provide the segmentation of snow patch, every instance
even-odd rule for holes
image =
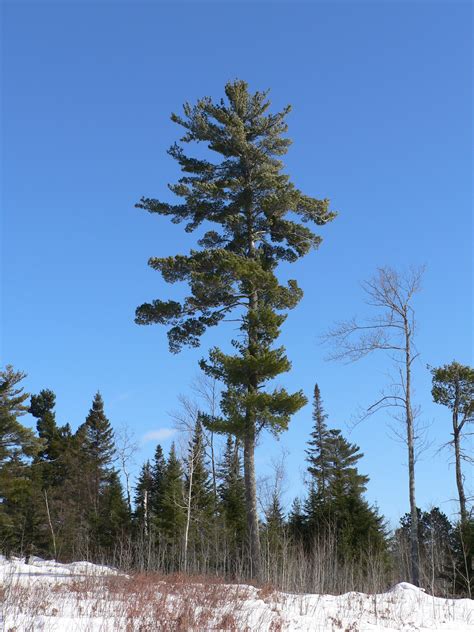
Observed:
[[[271,593],[246,585],[201,584],[189,582],[154,581],[148,577],[130,578],[115,569],[82,561],[67,564],[31,557],[28,564],[21,558],[7,558],[0,556],[0,587],[5,595],[0,610],[0,630],[56,632],[71,630],[75,632],[128,632],[170,630],[206,630],[247,629],[264,632],[279,630],[283,632],[320,632],[346,630],[353,632],[427,632],[431,630],[446,632],[474,632],[474,601],[467,599],[454,600],[432,597],[423,590],[405,582],[398,584],[385,593],[371,595],[352,591],[343,595],[292,594],[275,591]]]

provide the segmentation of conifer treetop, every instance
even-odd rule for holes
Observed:
[[[170,190],[183,200],[179,205],[143,197],[136,206],[150,212],[170,216],[174,223],[186,222],[186,230],[191,233],[205,221],[216,226],[206,231],[198,243],[202,250],[191,250],[189,255],[150,258],[149,265],[160,272],[167,282],[188,281],[192,294],[182,302],[157,300],[141,305],[136,312],[136,323],[141,324],[161,323],[171,325],[168,335],[171,351],[176,352],[184,345],[198,346],[200,337],[208,327],[215,326],[236,308],[248,306],[251,293],[257,290],[271,309],[282,310],[294,307],[302,295],[295,281],[290,280],[287,286],[280,285],[272,272],[279,261],[295,261],[321,242],[321,238],[312,231],[309,224],[323,225],[332,220],[337,213],[329,210],[329,202],[304,195],[283,172],[283,163],[279,158],[286,153],[290,140],[282,135],[288,130],[285,118],[290,110],[289,106],[279,113],[269,114],[268,92],[250,93],[246,82],[238,80],[225,85],[226,99],[215,103],[208,97],[198,100],[196,105],[185,104],[183,115],[172,114],[172,120],[186,130],[181,143],[205,143],[211,152],[219,155],[220,162],[186,156],[182,146],[175,143],[168,152],[179,164],[183,173],[177,184],[169,185]],[[278,327],[282,322],[275,321],[274,326]]]

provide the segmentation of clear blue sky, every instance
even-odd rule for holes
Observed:
[[[289,134],[294,141],[285,163],[296,184],[309,195],[329,197],[340,216],[323,230],[322,248],[290,269],[305,291],[305,298],[288,317],[282,336],[294,369],[280,381],[309,395],[318,380],[331,424],[344,429],[359,405],[369,405],[384,384],[389,362],[377,357],[349,366],[326,363],[318,338],[334,321],[365,312],[359,283],[382,265],[427,264],[423,291],[416,300],[421,358],[416,367],[416,399],[431,427],[432,448],[420,460],[417,471],[418,505],[434,504],[451,513],[455,496],[454,472],[446,453],[437,456],[436,448],[449,438],[449,411],[430,403],[430,377],[425,367],[456,360],[472,364],[472,31],[472,4],[451,2],[336,3],[134,3],[3,2],[3,90],[2,359],[27,372],[26,388],[33,393],[48,387],[57,393],[57,421],[77,427],[85,418],[95,391],[100,388],[113,426],[127,422],[140,440],[146,433],[172,426],[168,414],[198,372],[197,361],[213,343],[226,344],[233,331],[225,326],[206,335],[201,348],[170,355],[163,327],[139,327],[133,323],[135,306],[171,291],[146,264],[148,257],[185,252],[195,239],[164,219],[133,208],[140,196],[168,197],[166,185],[180,174],[166,150],[181,131],[169,120],[169,113],[204,95],[221,97],[226,80],[245,78],[254,90],[269,88],[275,109],[292,103]],[[387,414],[380,414],[355,429],[350,436],[366,453],[360,469],[371,476],[368,495],[393,522],[408,509],[405,448],[389,437]],[[301,491],[305,444],[312,426],[309,406],[296,415],[289,430],[278,442],[263,436],[257,455],[259,474],[267,473],[270,459],[287,449],[287,501]],[[138,462],[152,455],[154,441],[143,442]],[[466,472],[469,491],[474,489],[472,470]]]

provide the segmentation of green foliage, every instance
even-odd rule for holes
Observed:
[[[81,437],[82,441],[82,447],[85,457],[96,467],[104,473],[109,469],[115,453],[113,437],[113,431],[104,411],[104,403],[100,392],[97,392],[93,400],[92,405],[85,422],[77,431],[77,435]]]
[[[316,486],[319,497],[324,498],[329,482],[329,475],[327,470],[329,461],[328,449],[329,433],[326,422],[327,416],[324,412],[319,386],[316,384],[314,389],[313,408],[313,415],[314,427],[308,442],[308,448],[306,452],[308,464],[308,471],[312,477],[312,483]]]
[[[468,420],[474,419],[474,368],[454,361],[450,364],[437,368],[431,369],[433,380],[432,396],[434,401],[451,409],[457,408],[459,414]]]
[[[117,522],[119,516],[126,517],[124,529],[128,529],[130,517],[123,496],[122,488],[117,473],[113,467],[113,461],[115,454],[114,436],[112,428],[104,410],[104,404],[101,394],[97,391],[85,421],[78,429],[74,438],[75,448],[74,460],[80,469],[80,479],[76,483],[78,488],[82,511],[86,517],[86,526],[89,545],[93,550],[106,546],[112,546],[114,533],[117,533]]]
[[[198,346],[204,332],[232,315],[240,324],[241,340],[233,342],[238,354],[229,356],[214,348],[209,361],[201,363],[203,370],[226,384],[222,402],[223,418],[203,420],[211,430],[244,438],[245,464],[248,469],[246,496],[253,564],[257,577],[259,572],[258,518],[256,512],[256,497],[253,453],[257,434],[265,427],[276,433],[286,429],[291,415],[307,402],[302,392],[291,394],[280,388],[266,393],[261,387],[291,367],[283,348],[271,349],[286,316],[283,312],[295,307],[303,294],[294,279],[281,286],[274,271],[280,261],[294,262],[320,244],[321,238],[312,231],[310,224],[323,225],[335,218],[335,213],[329,210],[329,201],[312,198],[299,191],[283,171],[282,155],[286,154],[290,141],[286,136],[288,107],[276,114],[270,114],[267,92],[250,93],[246,82],[238,80],[225,85],[226,99],[215,103],[208,97],[199,100],[195,105],[185,104],[183,116],[172,114],[172,120],[186,130],[180,143],[205,143],[215,160],[187,156],[182,146],[174,144],[168,152],[178,162],[183,174],[178,183],[168,187],[182,202],[175,204],[144,197],[137,206],[150,212],[170,217],[174,223],[186,222],[185,231],[192,232],[204,223],[212,225],[198,242],[201,250],[193,250],[187,255],[151,258],[148,263],[169,283],[186,282],[191,293],[182,301],[157,299],[136,309],[137,324],[167,324],[170,350],[177,353],[183,345]]]
[[[166,462],[161,445],[157,444],[155,451],[153,461],[151,468],[152,483],[150,505],[151,503],[151,509],[154,515],[158,515],[161,509],[161,504],[163,493],[163,488],[166,466]]]
[[[193,106],[185,103],[183,116],[173,115],[171,119],[186,130],[181,143],[205,142],[210,150],[220,156],[220,163],[188,157],[181,146],[174,144],[168,153],[178,162],[184,174],[176,185],[169,186],[172,191],[184,201],[175,205],[144,197],[137,206],[150,212],[170,216],[175,223],[185,221],[187,232],[193,231],[205,221],[215,224],[217,229],[208,231],[200,241],[201,250],[192,250],[190,255],[150,259],[149,265],[159,271],[167,282],[187,281],[192,294],[182,302],[157,300],[137,308],[137,323],[142,324],[158,323],[171,325],[168,335],[171,351],[178,351],[183,344],[198,345],[200,337],[208,327],[216,325],[234,310],[244,307],[246,311],[241,318],[241,328],[248,339],[247,343],[236,343],[240,356],[227,356],[214,349],[209,364],[204,365],[206,371],[218,377],[231,387],[227,408],[258,411],[260,425],[279,430],[285,428],[289,418],[305,401],[301,393],[291,396],[281,389],[271,394],[255,393],[244,395],[241,388],[253,389],[290,368],[283,349],[270,350],[269,346],[277,336],[285,316],[276,312],[294,307],[303,294],[293,279],[285,286],[280,286],[273,271],[280,260],[295,261],[321,242],[321,238],[296,220],[323,225],[336,217],[329,209],[328,200],[317,200],[302,194],[282,171],[283,165],[279,158],[286,153],[290,140],[283,137],[287,130],[285,119],[290,107],[277,114],[268,114],[269,103],[266,92],[249,93],[246,82],[236,81],[225,86],[227,102],[214,103],[206,97]],[[223,432],[233,432],[243,416],[239,413],[227,419],[231,423]]]
[[[445,586],[447,591],[452,591],[453,587],[459,595],[471,594],[474,587],[474,571],[470,562],[474,549],[474,520],[469,520],[465,523],[452,523],[448,518],[437,506],[428,511],[423,511],[417,508],[418,522],[418,536],[421,562],[428,570],[429,576],[428,581],[437,583]],[[408,548],[411,525],[411,514],[407,513],[400,519],[400,526],[394,535],[399,543],[399,548]]]
[[[452,439],[449,443],[454,447],[456,478],[460,508],[461,522],[466,525],[469,519],[470,512],[464,486],[464,477],[462,471],[462,460],[472,461],[471,456],[462,450],[462,440],[466,432],[466,425],[474,420],[474,371],[472,367],[462,365],[454,361],[449,365],[432,369],[432,376],[433,380],[432,395],[435,402],[448,407],[452,413]],[[472,557],[472,552],[468,554]]]
[[[17,419],[29,411],[26,402],[29,397],[19,385],[26,376],[23,372],[14,370],[11,365],[7,365],[0,373],[0,467],[9,457],[18,453],[31,457],[35,455],[41,447],[41,443],[30,429],[25,428]]]
[[[313,413],[314,427],[307,451],[308,471],[311,477],[309,494],[305,504],[306,537],[310,540],[323,532],[336,534],[339,553],[343,559],[359,558],[368,550],[381,551],[385,549],[385,532],[382,519],[363,497],[369,478],[359,473],[357,464],[363,456],[357,445],[349,443],[338,429],[328,429],[319,389],[316,384],[314,395],[314,404]]]
[[[53,485],[59,485],[64,479],[66,475],[65,453],[71,438],[71,432],[69,426],[57,427],[54,409],[56,397],[52,390],[44,389],[37,395],[32,395],[29,410],[30,414],[37,418],[37,430],[39,437],[43,440],[44,446],[35,459],[35,463],[40,467],[44,489]]]
[[[218,475],[220,482],[218,489],[220,513],[224,519],[225,526],[236,544],[242,544],[244,535],[246,530],[245,511],[245,491],[239,447],[239,442],[228,435],[222,461],[219,466],[218,471]]]
[[[295,498],[293,501],[288,518],[288,524],[289,534],[295,542],[299,542],[303,540],[306,534],[306,516],[302,502],[299,498]]]
[[[192,474],[191,495],[191,513],[192,519],[195,524],[200,523],[201,528],[209,525],[209,521],[213,517],[215,508],[214,497],[212,490],[212,483],[208,469],[205,460],[205,453],[202,426],[198,416],[188,451],[186,478],[186,489],[189,490],[190,477]]]
[[[161,503],[161,512],[157,517],[158,524],[161,531],[172,541],[181,539],[186,519],[184,499],[185,499],[183,480],[183,472],[181,464],[176,454],[174,442],[171,447],[163,477],[163,491]]]
[[[102,550],[113,549],[114,545],[129,531],[131,525],[129,511],[124,497],[123,490],[117,471],[111,471],[108,477],[107,484],[102,491],[95,529],[97,535],[96,540],[96,545]]]

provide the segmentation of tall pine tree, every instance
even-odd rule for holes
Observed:
[[[187,281],[192,292],[183,302],[155,300],[137,308],[136,322],[140,324],[160,323],[171,325],[168,333],[171,351],[176,352],[184,345],[197,346],[206,329],[216,325],[233,313],[240,320],[241,339],[233,342],[237,353],[229,356],[214,348],[209,361],[201,366],[227,386],[222,403],[225,419],[209,421],[213,429],[241,438],[243,443],[248,533],[250,540],[253,576],[260,575],[260,554],[254,453],[257,436],[264,427],[276,433],[286,429],[290,418],[306,401],[301,392],[290,394],[284,389],[265,390],[266,383],[291,368],[283,347],[272,348],[288,310],[295,307],[303,294],[295,280],[290,280],[286,286],[279,284],[275,272],[279,261],[294,262],[319,245],[321,240],[307,224],[324,225],[336,216],[329,210],[329,201],[312,198],[299,191],[284,172],[280,157],[286,153],[291,140],[284,136],[287,130],[285,119],[291,107],[275,114],[268,114],[270,103],[265,92],[250,93],[245,81],[235,81],[225,86],[226,99],[215,103],[209,98],[200,99],[194,106],[185,103],[183,116],[172,114],[172,120],[185,129],[182,143],[205,143],[218,161],[189,157],[177,143],[168,152],[179,164],[184,174],[177,184],[170,186],[171,191],[183,199],[183,203],[174,204],[144,197],[138,206],[152,213],[169,216],[176,223],[186,221],[186,231],[192,232],[204,222],[215,224],[198,242],[200,248],[187,255],[149,259],[150,266],[160,272],[167,282]]]

